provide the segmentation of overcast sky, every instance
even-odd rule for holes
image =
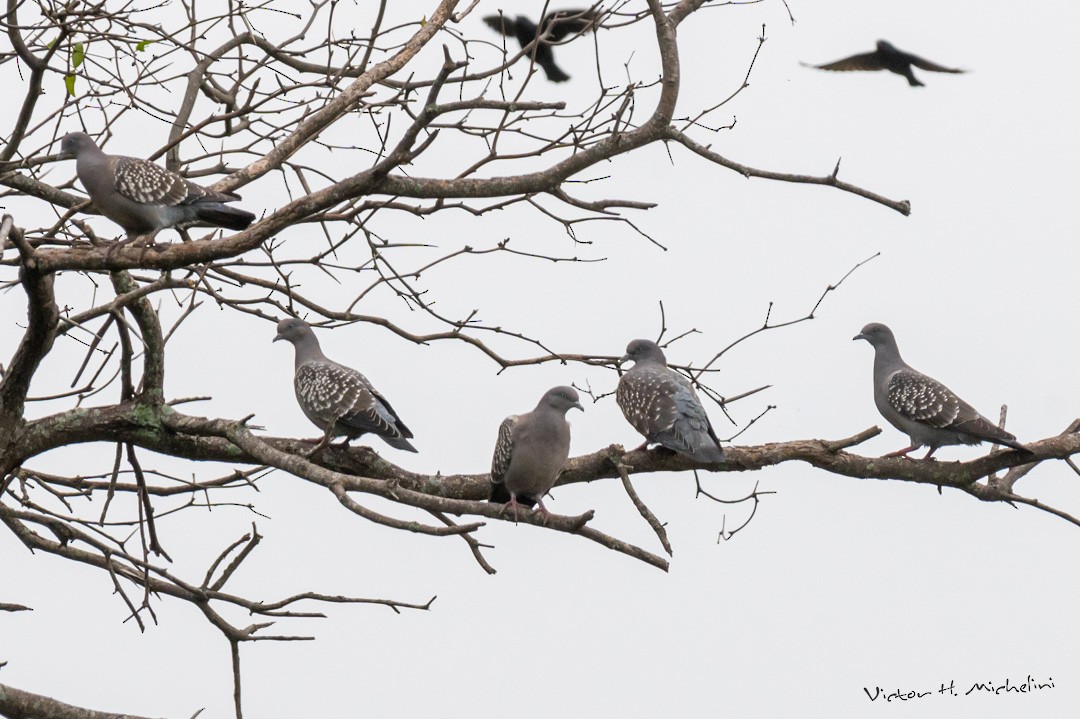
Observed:
[[[729,395],[769,383],[774,387],[731,408],[741,424],[772,403],[778,407],[738,439],[739,443],[846,437],[878,423],[885,431],[856,451],[876,456],[908,444],[879,417],[871,399],[872,348],[850,338],[871,320],[891,325],[906,361],[947,384],[989,418],[1009,404],[1009,428],[1022,442],[1055,435],[1080,414],[1080,381],[1076,372],[1080,251],[1075,228],[1078,7],[1064,3],[790,0],[795,26],[778,0],[703,11],[679,30],[684,84],[678,114],[689,115],[738,88],[765,22],[767,38],[746,91],[713,117],[735,129],[694,135],[731,159],[765,169],[827,175],[841,156],[840,178],[912,204],[911,217],[832,189],[745,179],[677,148],[650,147],[589,174],[612,174],[590,195],[656,201],[659,207],[631,218],[669,249],[665,252],[616,222],[582,227],[583,247],[534,214],[387,220],[380,229],[396,238],[488,246],[508,236],[522,249],[607,260],[573,265],[486,258],[426,279],[444,306],[529,332],[561,350],[617,356],[634,337],[656,337],[662,298],[670,332],[699,331],[668,350],[675,362],[702,361],[760,323],[771,300],[775,320],[799,317],[857,262],[881,252],[826,299],[814,322],[767,333],[727,355],[712,386]],[[281,624],[277,630],[317,636],[317,642],[244,645],[244,704],[249,717],[418,715],[521,716],[837,716],[973,717],[1062,716],[1080,701],[1076,562],[1080,530],[1047,514],[898,482],[858,481],[789,463],[758,473],[705,475],[708,491],[735,498],[755,487],[769,491],[751,525],[729,542],[716,543],[726,508],[695,497],[690,475],[642,475],[634,485],[667,527],[676,553],[668,574],[580,539],[503,522],[481,530],[498,575],[486,576],[459,539],[420,537],[373,526],[344,511],[327,492],[280,473],[262,480],[255,519],[265,540],[234,580],[234,592],[271,599],[304,590],[421,601],[438,594],[431,612],[394,613],[379,607],[320,607],[330,618]],[[140,635],[104,574],[47,556],[31,557],[11,535],[1,535],[0,600],[34,606],[34,613],[0,614],[0,682],[88,707],[156,716],[230,716],[231,688],[227,645],[192,607],[166,599],[154,605],[161,623]],[[485,472],[501,418],[530,409],[549,386],[574,382],[610,392],[615,373],[552,365],[504,372],[467,346],[413,347],[376,327],[358,325],[320,334],[327,355],[365,371],[416,434],[417,456],[374,445],[408,470]],[[174,340],[167,396],[214,395],[197,413],[237,418],[250,413],[274,435],[315,436],[292,397],[292,348],[271,344],[272,325],[205,306]],[[207,561],[250,526],[251,514],[227,507],[160,525],[181,576],[201,576]],[[595,527],[660,552],[655,539],[616,482],[556,489],[546,506],[561,515],[596,509]],[[829,73],[801,67],[871,50],[878,38],[968,74],[918,73],[925,88],[888,73]],[[657,62],[646,25],[598,36],[607,78],[655,79]],[[609,397],[573,415],[573,455],[640,441]],[[556,50],[574,80],[561,87],[536,79],[525,97],[587,104],[597,91],[592,42],[583,40]],[[1075,513],[1080,509],[1080,479],[1063,464],[1047,462],[1018,484],[1017,491]],[[0,297],[0,355],[9,359],[25,317],[24,295],[13,290]],[[1029,676],[1055,687],[1028,695],[962,695],[974,682],[1021,683]],[[954,681],[959,697],[935,694],[901,705],[870,701],[863,689],[933,691]],[[71,471],[113,451],[83,447],[49,456],[34,466]],[[82,349],[58,343],[49,364],[65,384]],[[542,3],[482,2],[466,23],[496,10],[523,12]],[[985,447],[940,449],[942,461],[976,457]],[[86,282],[64,275],[60,295],[85,291]],[[738,431],[709,407],[721,437]],[[139,138],[149,152],[166,138]],[[111,152],[141,154],[115,142]],[[727,507],[729,525],[745,516]]]

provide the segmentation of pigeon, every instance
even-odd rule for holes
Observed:
[[[239,195],[209,190],[149,161],[132,157],[104,154],[87,133],[73,132],[61,138],[61,153],[75,155],[77,176],[99,212],[126,230],[128,241],[144,235],[151,244],[157,232],[170,227],[180,229],[196,225],[221,227],[235,231],[245,230],[255,219],[255,214],[223,204],[241,199]]]
[[[912,66],[928,71],[950,73],[963,73],[964,70],[945,67],[926,60],[913,54],[902,51],[884,40],[879,40],[875,51],[868,53],[856,55],[823,65],[809,65],[809,67],[833,71],[869,71],[886,70],[906,77],[911,87],[924,86],[915,76],[912,70]]]
[[[910,446],[884,456],[891,457],[904,456],[922,446],[928,446],[929,450],[924,458],[929,458],[940,446],[960,444],[975,445],[987,440],[1024,452],[1031,452],[1017,441],[1014,435],[1005,431],[978,413],[975,409],[938,381],[911,368],[901,357],[892,331],[884,323],[867,324],[853,340],[867,340],[875,349],[873,380],[875,404],[885,419],[910,438]]]
[[[548,80],[555,82],[565,82],[571,78],[555,64],[551,43],[557,43],[569,37],[595,29],[598,21],[598,15],[592,10],[559,10],[549,12],[542,17],[539,26],[526,17],[521,15],[511,18],[501,14],[484,17],[484,21],[489,27],[505,36],[515,37],[523,49],[541,37],[530,52],[536,63],[543,69]]]
[[[317,338],[308,324],[296,318],[286,318],[278,323],[276,335],[273,341],[284,340],[291,342],[295,349],[295,364],[294,387],[297,400],[304,414],[329,436],[345,436],[342,446],[366,433],[376,434],[392,447],[411,452],[419,451],[407,440],[414,435],[399,418],[390,404],[360,372],[328,359],[322,352]]]
[[[565,416],[570,408],[583,410],[577,391],[567,386],[557,386],[547,391],[533,410],[524,414],[507,417],[501,424],[491,466],[492,502],[501,502],[513,510],[516,522],[520,504],[537,505],[540,512],[548,514],[541,499],[554,485],[569,455],[570,437],[570,426]]]
[[[725,461],[725,456],[700,399],[688,379],[667,366],[665,355],[660,347],[650,340],[639,339],[630,342],[619,364],[631,359],[636,364],[621,377],[616,390],[616,400],[628,422],[647,439],[639,449],[644,449],[651,443],[657,443],[675,452],[703,462],[716,463]]]

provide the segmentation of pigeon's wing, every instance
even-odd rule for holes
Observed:
[[[875,71],[885,69],[880,56],[877,52],[872,52],[852,56],[830,63],[810,66],[820,69],[832,71]]]
[[[203,201],[216,202],[227,202],[241,199],[238,195],[213,191],[186,180],[178,174],[143,159],[123,156],[112,157],[116,191],[123,196],[140,204],[163,206],[174,206]]]
[[[909,419],[935,428],[953,431],[976,439],[988,441],[1027,451],[1016,439],[1014,435],[998,427],[941,383],[914,370],[906,369],[894,374],[889,383],[888,396],[890,404],[901,414]]]
[[[188,197],[188,182],[177,174],[146,160],[131,157],[117,156],[112,159],[116,190],[127,199],[146,205],[173,206],[183,203]]]
[[[491,465],[491,480],[493,484],[501,484],[509,468],[513,454],[514,442],[514,429],[517,417],[509,416],[501,423]]]
[[[546,34],[546,38],[552,42],[559,42],[573,35],[595,29],[598,17],[596,13],[590,10],[556,10],[545,15],[541,22],[541,32]]]
[[[912,65],[923,70],[936,72],[951,73],[964,73],[962,69],[949,68],[929,61],[916,55],[907,53],[907,58]]]
[[[960,418],[962,404],[974,413],[974,411],[946,386],[936,380],[911,369],[907,368],[894,373],[889,380],[887,388],[887,395],[889,403],[900,415],[912,421],[939,429],[953,428],[953,424]]]
[[[344,366],[322,362],[309,362],[297,368],[294,379],[298,399],[307,413],[317,418],[325,425],[338,424],[346,426],[360,433],[373,433],[393,436],[398,434],[395,424],[396,418],[372,390],[371,385],[362,374]]]

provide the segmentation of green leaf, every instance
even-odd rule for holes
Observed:
[[[85,49],[83,43],[75,43],[72,55],[72,65],[74,69],[77,69],[83,62],[85,58]]]
[[[75,86],[76,76],[73,74],[69,74],[64,77],[65,86],[66,86],[68,94],[74,97],[75,95]]]
[[[50,50],[51,50],[60,38],[59,34],[58,36],[46,44],[46,48]]]
[[[141,40],[136,46],[136,52],[143,52],[151,44],[155,42],[155,40]]]

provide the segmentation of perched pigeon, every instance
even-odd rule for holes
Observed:
[[[297,400],[305,415],[318,427],[331,436],[345,436],[344,445],[366,433],[376,434],[392,447],[417,453],[417,449],[406,439],[414,436],[398,417],[388,401],[380,395],[362,374],[329,359],[322,353],[318,340],[308,324],[296,318],[287,318],[279,322],[274,342],[284,339],[292,343],[295,349],[295,367],[294,384]]]
[[[910,86],[922,86],[925,85],[914,76],[912,66],[928,71],[950,73],[963,73],[964,70],[949,68],[933,63],[913,54],[902,51],[885,41],[879,39],[875,52],[856,55],[830,63],[821,65],[808,65],[815,68],[833,71],[871,71],[886,70],[906,77]]]
[[[975,445],[987,440],[1025,452],[1030,451],[1016,441],[1015,436],[1001,429],[985,418],[941,383],[915,370],[906,364],[901,357],[892,331],[884,324],[872,323],[867,325],[852,339],[868,341],[875,349],[873,380],[875,404],[886,420],[910,438],[910,446],[885,456],[904,456],[922,446],[928,446],[927,459],[941,446],[959,444]]]
[[[504,35],[516,38],[522,49],[542,37],[532,50],[531,55],[535,61],[544,71],[548,79],[553,82],[564,82],[571,78],[555,64],[551,44],[559,42],[573,35],[595,30],[599,18],[593,10],[560,10],[548,12],[541,20],[539,26],[534,23],[526,16],[508,17],[501,14],[484,17],[484,21],[490,28]]]
[[[565,416],[570,408],[583,409],[577,392],[572,387],[558,386],[547,391],[533,410],[525,414],[509,416],[501,424],[491,466],[492,502],[506,502],[513,511],[516,521],[519,504],[537,504],[541,513],[548,513],[541,499],[554,485],[568,458],[570,442],[570,427]]]
[[[646,438],[643,449],[650,443],[658,443],[671,450],[703,462],[715,463],[725,461],[724,455],[701,401],[687,378],[668,367],[664,353],[654,341],[639,339],[631,342],[619,364],[631,359],[636,364],[621,377],[616,390],[616,400],[626,418],[634,428]]]
[[[241,199],[239,195],[209,190],[187,180],[175,173],[143,159],[104,154],[89,135],[75,131],[61,138],[61,152],[75,155],[77,176],[99,212],[122,227],[130,240],[145,234],[151,242],[158,231],[172,227],[179,229],[195,225],[208,225],[240,231],[248,227],[256,218],[252,213],[223,204]]]

